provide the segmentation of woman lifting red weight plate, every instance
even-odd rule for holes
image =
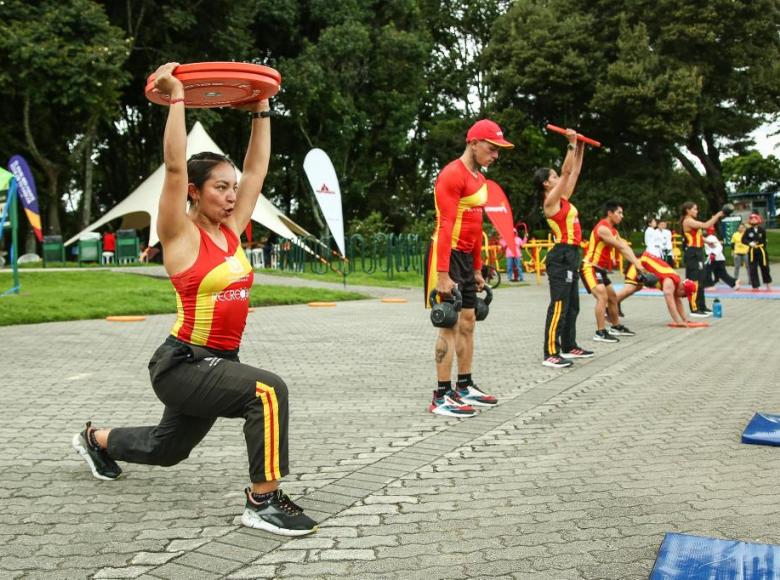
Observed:
[[[272,97],[278,92],[281,82],[281,75],[275,69],[258,64],[231,62],[205,62],[179,65],[173,73],[184,85],[185,97],[184,103],[187,108],[212,108],[238,105]],[[169,105],[169,96],[154,91],[154,73],[148,77],[144,93],[148,99],[156,104]]]

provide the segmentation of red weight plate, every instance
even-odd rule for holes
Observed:
[[[177,77],[180,73],[207,72],[217,72],[221,73],[228,72],[238,72],[260,74],[274,78],[280,83],[282,81],[280,73],[273,68],[262,65],[250,63],[232,62],[203,62],[201,63],[195,63],[183,64],[175,69],[174,73]]]
[[[236,72],[217,73],[213,72],[175,74],[182,82],[184,86],[185,98],[184,105],[189,108],[212,108],[230,106],[259,100],[271,97],[279,91],[279,85],[276,79],[264,75]],[[157,104],[168,105],[169,98],[153,91],[154,86],[153,82],[149,82],[145,89],[146,98]]]
[[[179,65],[174,71],[175,76],[185,73],[201,73],[205,72],[222,74],[236,72],[258,74],[275,78],[280,85],[282,80],[279,72],[272,68],[260,65],[249,63],[223,62],[204,62],[202,63],[194,63]],[[147,78],[147,84],[154,82],[154,73]]]

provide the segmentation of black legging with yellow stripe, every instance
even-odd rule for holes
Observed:
[[[704,250],[700,247],[689,247],[685,249],[684,255],[685,277],[697,283],[696,292],[689,297],[689,306],[691,312],[707,311],[704,293],[706,282],[706,272],[704,268]]]
[[[148,366],[155,394],[166,405],[161,421],[157,426],[111,428],[108,440],[108,454],[116,460],[163,466],[173,465],[187,458],[190,452],[206,435],[218,417],[245,418],[244,431],[249,459],[249,475],[253,483],[277,480],[288,473],[288,392],[284,381],[275,374],[240,363],[236,352],[215,351],[181,342],[171,336],[155,352]]]
[[[545,327],[544,357],[560,356],[561,352],[567,352],[576,346],[576,321],[579,311],[579,289],[578,284],[581,261],[580,250],[578,246],[567,244],[556,244],[547,255],[545,261],[546,271],[550,286],[550,303],[548,309]]]

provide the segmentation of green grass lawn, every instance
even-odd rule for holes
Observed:
[[[20,272],[21,294],[0,297],[0,326],[57,321],[102,318],[109,315],[140,315],[170,313],[176,312],[175,294],[170,281],[140,275],[100,271],[75,271],[71,272]],[[253,286],[249,303],[253,306],[263,306],[306,303],[312,301],[332,301],[362,299],[367,297],[359,293],[313,288],[299,288],[283,286]],[[12,286],[11,273],[2,272],[0,276],[0,293]]]
[[[402,273],[394,273],[393,279],[388,279],[386,273],[378,271],[372,274],[360,272],[349,273],[346,278],[347,287],[354,285],[372,286],[398,288],[421,288],[423,283],[423,277],[421,273],[410,272]],[[304,273],[298,273],[267,269],[257,270],[258,273],[278,276],[295,277],[341,284],[343,280],[341,275],[330,270],[322,275],[308,271]]]

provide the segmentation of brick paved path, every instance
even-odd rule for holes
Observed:
[[[329,310],[297,306],[256,309],[249,318],[241,360],[279,372],[290,385],[292,472],[284,487],[323,523],[319,532],[307,538],[287,540],[235,526],[242,509],[247,466],[240,421],[221,420],[186,462],[170,468],[124,464],[126,476],[117,482],[95,481],[70,446],[71,435],[89,418],[99,425],[152,424],[162,410],[149,385],[145,362],[173,324],[173,315],[154,316],[134,325],[91,321],[0,328],[4,370],[0,376],[0,578],[262,578],[319,577],[368,578],[647,578],[664,532],[673,531],[780,544],[777,486],[780,449],[740,445],[739,433],[756,410],[778,410],[776,334],[780,301],[724,300],[725,318],[702,330],[668,330],[662,299],[635,296],[626,305],[626,324],[640,334],[617,345],[593,344],[592,298],[583,296],[579,328],[581,345],[598,350],[598,357],[561,372],[540,366],[547,287],[499,288],[488,319],[478,327],[475,379],[501,398],[501,405],[469,420],[444,419],[425,412],[434,383],[432,353],[435,334],[420,306],[420,292],[393,292],[410,298],[409,304],[383,304],[377,300],[343,303]]]

